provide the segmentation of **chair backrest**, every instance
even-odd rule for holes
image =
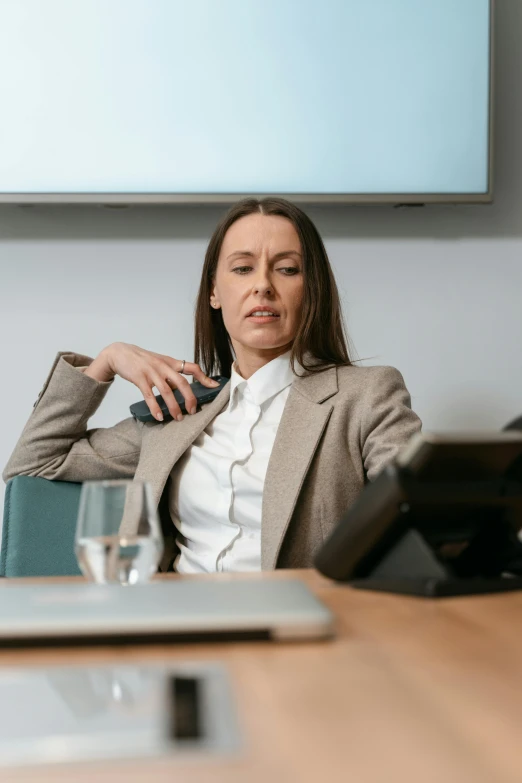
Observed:
[[[5,495],[0,562],[0,576],[10,577],[70,575],[80,574],[74,550],[74,540],[81,487],[80,483],[52,481],[37,477],[19,476],[8,482]]]
[[[74,540],[82,483],[54,481],[36,477],[18,476],[11,480],[6,487],[0,558],[0,577],[63,576],[81,574],[74,551]],[[176,529],[172,522],[169,507],[169,479],[159,504],[158,511],[164,542],[164,553],[160,566],[163,571],[172,570],[178,551],[176,544]]]

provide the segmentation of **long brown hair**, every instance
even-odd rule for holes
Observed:
[[[290,360],[293,373],[295,359],[308,372],[319,372],[332,365],[351,365],[353,361],[350,357],[348,349],[349,340],[344,323],[337,286],[323,242],[313,222],[301,209],[285,199],[268,197],[261,200],[250,198],[239,201],[232,207],[216,227],[206,251],[201,280],[195,311],[195,336],[194,361],[200,365],[206,374],[230,377],[233,359],[232,344],[224,323],[221,308],[213,309],[209,304],[220,252],[225,235],[230,226],[240,218],[255,213],[281,216],[291,221],[299,237],[302,251],[304,288],[300,322],[292,345]]]

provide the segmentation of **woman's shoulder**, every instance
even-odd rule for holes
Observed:
[[[339,382],[351,383],[355,380],[363,382],[368,382],[373,380],[378,381],[387,378],[403,377],[400,371],[395,367],[388,365],[379,365],[365,366],[353,364],[348,366],[337,366],[337,371]]]
[[[362,366],[353,363],[352,365],[330,365],[318,371],[307,373],[298,382],[301,391],[307,390],[313,396],[324,400],[336,395],[337,401],[350,407],[354,404],[373,405],[380,400],[384,400],[397,394],[402,397],[408,393],[403,377],[399,370],[390,365]]]
[[[391,389],[405,386],[404,379],[401,373],[397,368],[387,365],[363,366],[353,364],[349,366],[337,366],[337,375],[339,392],[354,393],[354,391],[358,393],[364,392],[368,393],[374,390]]]

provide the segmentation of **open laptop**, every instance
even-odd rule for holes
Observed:
[[[116,643],[248,639],[303,640],[331,637],[333,633],[333,615],[300,580],[272,580],[250,578],[223,580],[189,579],[126,587],[88,583],[38,584],[14,584],[10,582],[0,586],[0,647],[12,646]]]

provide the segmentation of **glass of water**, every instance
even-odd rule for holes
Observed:
[[[113,583],[132,585],[147,582],[156,571],[163,552],[163,539],[158,514],[152,498],[151,488],[147,482],[126,480],[87,481],[82,486],[76,531],[75,550],[81,570],[89,580],[102,584]]]

